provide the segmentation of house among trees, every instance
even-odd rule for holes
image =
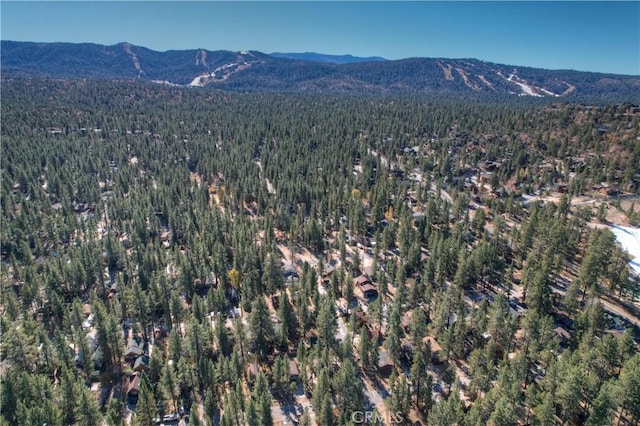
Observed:
[[[372,282],[371,280],[367,275],[363,274],[361,275],[360,275],[354,279],[356,285],[360,287],[364,286],[362,285],[371,284]]]
[[[414,225],[417,225],[425,220],[425,214],[421,212],[413,212],[412,217],[412,218]]]
[[[140,390],[141,378],[140,373],[136,371],[130,378],[129,385],[128,385],[126,394],[128,399],[133,402],[137,401],[137,398]]]
[[[369,337],[375,342],[379,345],[383,343],[384,341],[384,336],[379,328],[369,328],[368,331]]]
[[[137,372],[148,371],[149,369],[149,357],[145,355],[144,355],[137,358],[134,363],[133,370]]]
[[[362,296],[366,300],[372,300],[377,298],[378,294],[377,290],[368,276],[364,274],[360,275],[354,281]]]
[[[160,325],[160,326],[155,328],[153,332],[154,334],[154,339],[162,339],[167,337],[170,331],[168,327],[164,325]]]
[[[129,362],[134,362],[137,358],[142,356],[145,353],[143,345],[142,340],[138,338],[133,338],[126,348],[124,354],[124,358]]]
[[[369,300],[373,300],[378,297],[378,292],[376,288],[371,284],[366,284],[362,286],[361,285],[360,290],[364,299]]]
[[[509,314],[519,323],[526,312],[525,308],[520,304],[516,302],[516,303],[511,304],[510,302],[509,307]]]
[[[377,368],[381,376],[388,377],[391,373],[394,367],[394,365],[389,354],[386,350],[380,350],[379,353]]]
[[[329,263],[330,264],[325,264],[323,269],[322,274],[323,279],[327,279],[328,278],[334,273],[336,269],[335,266]]]
[[[570,341],[571,337],[571,335],[565,328],[561,326],[557,326],[554,330],[555,334],[557,335],[561,345],[565,345],[566,344]]]
[[[283,272],[283,277],[286,279],[292,278],[294,279],[298,279],[299,277],[298,273],[294,267],[292,266],[287,266],[289,267],[284,267]]]

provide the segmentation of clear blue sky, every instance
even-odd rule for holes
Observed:
[[[5,40],[87,42],[111,45],[123,41],[161,51],[174,49],[245,50],[292,52],[311,51],[332,54],[351,54],[359,56],[381,56],[391,59],[420,56],[425,57],[474,58],[511,65],[607,72],[640,75],[640,2],[342,2],[18,2],[1,1],[0,5],[1,23],[1,38]]]

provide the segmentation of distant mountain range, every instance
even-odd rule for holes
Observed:
[[[380,57],[360,57],[349,55],[331,55],[312,52],[296,53],[285,53],[275,52],[270,54],[270,56],[289,59],[301,60],[324,63],[343,64],[365,62],[375,62],[386,61],[387,59]]]
[[[201,87],[205,86],[233,90],[307,92],[367,94],[398,94],[455,97],[528,97],[602,100],[640,103],[640,76],[630,76],[562,70],[551,70],[496,64],[473,59],[413,58],[392,61],[381,58],[360,58],[347,55],[339,56],[310,53],[275,53],[271,55],[255,51],[210,51],[202,49],[159,52],[126,43],[109,46],[90,44],[17,42],[2,40],[1,45],[0,68],[3,78],[23,76],[37,77],[104,79],[136,79],[164,84]]]

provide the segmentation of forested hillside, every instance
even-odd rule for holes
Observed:
[[[640,157],[640,108],[629,104],[598,106],[559,103],[549,105],[464,103],[390,97],[202,91],[147,83],[13,78],[2,80],[1,127],[1,378],[0,425],[108,425],[191,424],[254,425],[283,424],[285,418],[307,425],[357,424],[365,413],[385,424],[471,425],[636,424],[640,421],[639,279],[608,226],[639,227]]]
[[[272,56],[256,51],[209,51],[204,49],[157,51],[125,43],[109,46],[86,43],[37,43],[2,40],[0,52],[3,76],[64,78],[83,79],[138,80],[160,84],[199,87],[205,86],[232,91],[276,92],[327,94],[418,96],[432,98],[456,99],[461,102],[480,101],[515,102],[520,97],[551,100],[560,99],[567,102],[609,103],[616,102],[640,103],[640,76],[596,73],[567,70],[550,70],[487,62],[478,59],[410,58],[391,61],[352,61],[347,57],[324,57],[329,61],[319,61],[317,55],[308,57],[295,55],[290,58]],[[349,63],[332,62],[345,60]]]

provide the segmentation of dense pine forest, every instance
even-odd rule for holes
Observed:
[[[416,424],[431,425],[631,425],[640,423],[640,279],[610,229],[614,226],[640,227],[640,108],[631,104],[593,105],[514,100],[507,103],[463,102],[400,97],[230,92],[172,87],[140,82],[3,78],[1,124],[1,220],[0,425],[281,425]]]

